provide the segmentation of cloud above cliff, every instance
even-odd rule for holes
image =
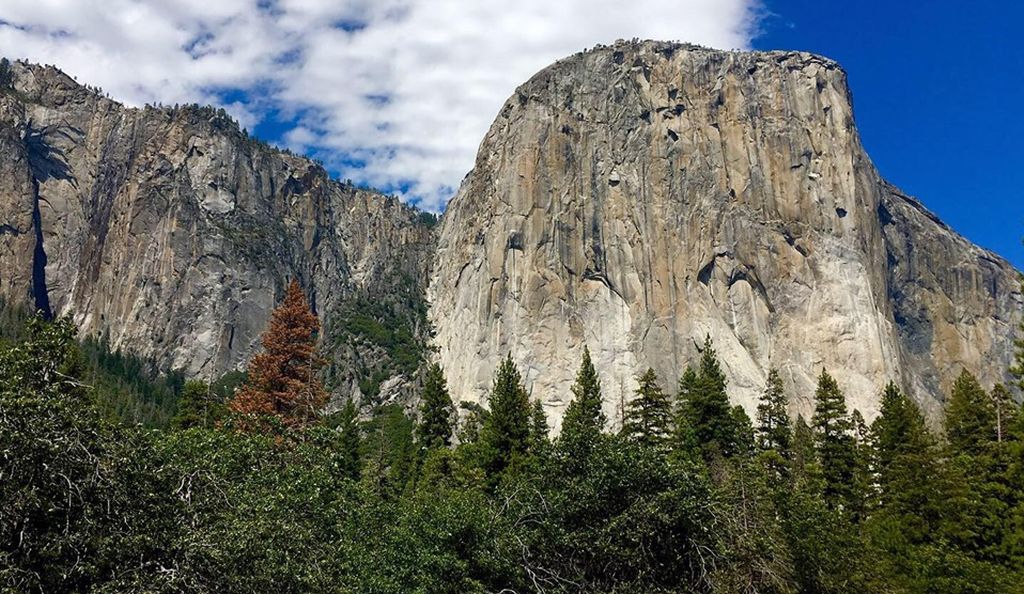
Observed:
[[[113,97],[131,104],[200,102],[222,105],[246,126],[273,141],[319,157],[340,176],[398,193],[428,209],[440,209],[472,166],[477,146],[504,100],[527,78],[554,60],[599,43],[634,37],[688,41],[725,49],[747,47],[756,26],[757,0],[213,0],[5,0],[0,7],[0,55],[57,65],[81,81],[100,86]]]

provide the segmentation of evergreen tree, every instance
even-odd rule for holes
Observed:
[[[681,378],[680,385],[680,398],[682,405],[682,416],[697,445],[702,449],[706,458],[717,454],[730,455],[737,449],[737,431],[726,391],[726,380],[716,355],[710,335],[706,335],[695,381],[690,377],[686,386]]]
[[[974,376],[965,370],[955,381],[947,407],[944,426],[951,456],[950,471],[958,488],[954,493],[956,502],[949,537],[964,552],[976,561],[1002,564],[1007,561],[1007,552],[1014,548],[1010,544],[1015,538],[1014,509],[1019,505],[1020,497],[1015,488],[1014,474],[1013,443],[999,441],[1000,414],[997,409],[996,399],[1003,397],[997,393],[995,399],[984,391]]]
[[[995,414],[996,430],[996,439],[998,443],[1002,443],[1008,436],[1009,430],[1012,426],[1019,406],[1014,402],[1010,391],[1002,384],[997,384],[991,391],[990,396]]]
[[[733,436],[733,441],[732,454],[741,455],[747,456],[753,454],[755,447],[755,438],[754,429],[751,420],[742,406],[736,405],[731,408],[730,413],[730,422],[732,426]]]
[[[690,423],[690,416],[687,402],[698,392],[699,377],[697,372],[692,366],[688,366],[680,378],[674,408],[673,444],[676,454],[691,461],[695,461],[703,455],[703,451],[695,433]]]
[[[662,445],[670,434],[671,426],[671,413],[669,399],[663,392],[657,382],[657,376],[651,367],[637,378],[638,384],[634,399],[628,404],[625,421],[622,430],[622,434],[643,445],[651,447]]]
[[[417,458],[414,437],[415,424],[400,405],[392,404],[379,407],[365,426],[366,437],[361,442],[360,460],[365,462],[362,466],[362,480],[377,496],[384,497],[396,496],[408,487],[414,476],[414,471]]]
[[[894,523],[894,527],[911,542],[921,542],[934,531],[941,516],[941,501],[936,498],[939,464],[934,441],[926,428],[924,418],[916,406],[894,383],[890,382],[882,392],[880,412],[871,427],[878,504],[882,512]]]
[[[316,343],[320,323],[311,310],[299,284],[293,280],[289,286],[282,304],[272,312],[270,323],[261,338],[263,351],[254,356],[249,366],[247,382],[236,393],[229,406],[232,411],[247,418],[242,421],[243,426],[252,428],[265,427],[267,418],[274,417],[287,427],[304,427],[315,421],[328,396],[316,376],[323,363],[317,352]]]
[[[532,453],[540,453],[549,443],[548,437],[549,431],[546,414],[541,401],[538,399],[533,401],[531,408],[530,419],[529,444],[529,451]]]
[[[823,585],[823,574],[832,570],[827,565],[832,555],[830,543],[822,539],[822,535],[829,535],[833,524],[833,513],[828,509],[823,496],[824,482],[816,450],[814,432],[802,415],[798,415],[794,423],[789,464],[787,488],[777,496],[785,535],[792,558],[797,591],[810,593],[829,592]]]
[[[769,371],[766,388],[760,398],[757,408],[757,415],[756,436],[758,448],[763,451],[774,450],[780,453],[783,457],[788,456],[792,435],[787,410],[788,400],[779,371],[773,368]]]
[[[582,362],[571,390],[574,397],[568,406],[562,423],[561,440],[566,443],[584,447],[597,440],[607,420],[602,410],[602,396],[599,378],[591,360],[589,349],[584,347]]]
[[[453,430],[452,419],[454,412],[454,404],[448,392],[445,378],[441,366],[435,362],[428,369],[424,383],[423,394],[420,409],[420,421],[417,427],[417,436],[422,448],[427,449],[446,447],[450,445]]]
[[[492,477],[505,470],[512,462],[526,454],[529,445],[531,420],[531,405],[519,371],[509,354],[498,367],[489,398],[490,411],[483,424],[480,434],[480,440],[483,447],[483,466]]]
[[[950,399],[947,406],[944,424],[947,439],[954,453],[981,454],[996,438],[996,411],[989,396],[970,372],[963,370],[954,383]]]
[[[350,399],[341,410],[332,417],[332,424],[339,437],[339,447],[343,465],[349,478],[357,478],[362,471],[360,453],[362,448],[361,439],[361,434],[358,417],[358,410],[354,401]]]
[[[818,464],[814,432],[803,416],[799,414],[794,423],[792,445],[791,470],[800,475],[812,474],[816,472],[810,469]]]
[[[461,444],[477,444],[479,440],[481,431],[488,416],[489,412],[478,403],[464,401],[459,403],[459,407],[463,412],[458,434],[458,439]]]
[[[812,419],[817,451],[825,483],[825,499],[831,507],[849,506],[852,502],[854,475],[856,464],[856,442],[851,434],[852,426],[845,403],[845,398],[834,379],[823,369],[818,381],[818,385],[815,395],[815,411]]]
[[[181,429],[186,429],[194,427],[205,428],[212,428],[223,414],[222,405],[211,391],[209,386],[206,382],[199,380],[190,380],[185,383],[179,398],[177,413],[172,420],[172,425]]]
[[[852,432],[855,443],[855,452],[852,484],[851,488],[850,511],[854,520],[859,522],[866,516],[871,498],[874,479],[872,474],[874,453],[871,433],[860,411],[855,409],[851,415]]]

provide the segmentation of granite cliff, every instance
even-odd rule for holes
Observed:
[[[872,419],[885,381],[901,382],[934,418],[946,389],[963,365],[989,383],[1003,381],[1021,301],[1016,273],[1006,261],[964,240],[913,199],[882,180],[860,144],[845,72],[828,58],[796,52],[726,52],[672,43],[622,42],[572,56],[538,73],[507,101],[480,146],[476,163],[443,217],[429,297],[439,356],[454,393],[467,400],[484,398],[495,364],[509,352],[522,367],[534,397],[542,399],[556,425],[571,397],[569,390],[584,345],[589,346],[602,377],[608,417],[618,422],[621,402],[631,396],[636,372],[651,366],[670,390],[709,332],[724,363],[733,399],[752,412],[770,366],[779,367],[792,394],[794,411],[810,412],[815,377],[824,366],[837,375],[851,405]]]
[[[55,68],[8,62],[0,86],[0,294],[7,302],[26,302],[55,315],[71,314],[83,333],[107,334],[113,347],[132,350],[164,366],[210,377],[242,365],[253,351],[271,310],[292,278],[300,279],[324,325],[323,341],[331,362],[328,380],[338,393],[377,392],[382,382],[392,389],[411,377],[422,356],[426,332],[423,293],[434,242],[434,219],[392,198],[331,180],[320,165],[250,139],[222,110],[196,106],[128,108],[82,86]]]
[[[129,108],[79,84],[56,69],[13,62],[0,72],[0,298],[72,316],[85,333],[108,335],[112,344],[193,374],[213,376],[244,364],[286,283],[299,278],[324,325],[323,343],[330,360],[327,382],[340,397],[400,395],[422,361],[435,356],[444,366],[455,398],[484,400],[497,362],[509,352],[523,369],[533,396],[543,400],[553,425],[559,424],[584,344],[590,347],[602,375],[608,416],[616,424],[637,372],[651,366],[670,390],[708,332],[715,339],[736,401],[751,410],[770,366],[779,366],[793,397],[793,411],[809,412],[815,377],[823,366],[835,373],[852,406],[872,418],[882,384],[896,379],[936,418],[949,383],[962,366],[977,372],[986,384],[1003,381],[1022,301],[1011,265],[957,235],[914,199],[882,180],[859,142],[846,76],[836,62],[796,52],[725,52],[674,43],[622,42],[572,56],[538,73],[506,102],[480,147],[477,160],[436,230],[434,218],[376,192],[331,180],[320,165],[253,140],[220,110],[195,106]]]

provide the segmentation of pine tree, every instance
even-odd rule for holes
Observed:
[[[852,425],[845,403],[845,398],[834,379],[823,369],[818,381],[818,385],[815,395],[815,411],[812,420],[818,454],[825,482],[825,499],[831,507],[849,506],[853,497],[853,485],[856,462],[856,443],[851,433]]]
[[[532,453],[540,453],[549,443],[548,437],[549,431],[546,414],[543,407],[543,403],[538,399],[533,401],[531,408],[530,421],[529,444],[528,450]]]
[[[795,476],[816,475],[820,474],[818,458],[815,442],[815,436],[813,430],[802,415],[798,415],[794,424],[792,446],[791,469]]]
[[[359,455],[362,439],[359,433],[359,413],[354,401],[348,400],[339,415],[337,429],[339,436],[339,446],[343,465],[350,478],[357,478],[362,469]]]
[[[479,440],[482,429],[489,414],[489,412],[479,404],[474,402],[466,402],[464,401],[459,403],[459,409],[465,412],[461,413],[462,418],[458,432],[458,436],[460,444],[476,444]]]
[[[420,409],[420,421],[417,427],[417,435],[422,448],[427,449],[446,447],[450,445],[453,430],[452,419],[454,412],[454,404],[448,392],[445,378],[441,366],[435,362],[428,369],[424,383],[423,394]]]
[[[998,443],[1002,443],[1008,436],[1009,428],[1013,426],[1014,418],[1018,409],[1018,405],[1014,402],[1010,391],[1002,384],[997,384],[991,391],[990,396],[995,414],[996,430],[996,439]]]
[[[859,410],[855,409],[851,415],[852,434],[855,442],[853,476],[851,487],[850,511],[855,521],[863,520],[868,510],[874,480],[872,474],[874,451],[870,430]]]
[[[996,439],[996,411],[989,396],[970,372],[963,370],[954,383],[950,399],[947,406],[944,424],[947,439],[954,453],[980,454]]]
[[[602,410],[602,398],[600,382],[588,348],[584,347],[581,365],[572,388],[573,398],[566,410],[562,425],[561,441],[575,445],[585,446],[597,440],[607,420]]]
[[[824,482],[816,450],[814,432],[802,415],[798,415],[794,423],[789,464],[787,489],[777,495],[785,535],[793,560],[793,567],[799,592],[828,592],[822,585],[822,574],[834,569],[827,567],[827,560],[832,557],[830,544],[823,541],[822,536],[831,534],[833,513],[828,509],[823,496]]]
[[[361,445],[360,459],[366,461],[363,469],[363,480],[380,495],[388,496],[402,492],[412,481],[417,458],[414,440],[414,421],[405,414],[403,407],[395,403],[378,407],[371,419],[365,424],[366,436]]]
[[[178,409],[172,421],[172,425],[180,429],[186,429],[195,427],[202,428],[212,428],[222,415],[223,402],[218,401],[215,395],[211,393],[210,387],[206,382],[199,380],[189,380],[184,384],[178,403]]]
[[[927,430],[923,416],[917,406],[891,381],[883,391],[879,415],[871,425],[874,473],[879,509],[896,523],[896,527],[910,542],[919,542],[931,534],[941,517],[940,501],[936,499],[939,464],[934,440]]]
[[[687,366],[678,383],[678,390],[674,404],[674,411],[673,443],[676,454],[691,461],[695,461],[704,454],[690,423],[690,418],[687,404],[689,400],[698,391],[698,373],[692,366]]]
[[[498,367],[489,399],[490,409],[480,433],[480,440],[483,447],[483,466],[491,476],[495,476],[506,469],[512,462],[526,454],[529,445],[531,412],[531,405],[519,371],[509,354]]]
[[[680,382],[680,397],[683,417],[696,443],[708,457],[718,454],[731,455],[737,448],[737,430],[731,412],[731,408],[726,391],[726,381],[709,334],[705,340],[695,382],[689,378],[690,385],[684,385],[682,378]]]
[[[309,425],[317,419],[319,411],[326,401],[327,395],[316,375],[324,363],[317,353],[316,344],[319,322],[311,310],[297,281],[292,281],[287,290],[284,301],[273,312],[267,329],[261,337],[263,351],[254,357],[249,365],[247,382],[238,391],[229,406],[232,411],[249,418],[252,423],[242,422],[246,426],[257,426],[262,424],[261,418],[275,417],[288,427],[301,427]]]
[[[781,376],[777,370],[773,368],[769,371],[766,388],[760,398],[757,408],[757,418],[756,435],[758,448],[763,451],[774,450],[784,457],[788,456],[792,435],[787,410],[788,398],[785,392]]]
[[[657,382],[657,377],[654,370],[650,368],[637,378],[639,386],[635,392],[636,396],[628,405],[622,433],[628,437],[643,445],[651,447],[662,445],[670,434],[671,426],[671,413],[669,399],[662,391]]]
[[[741,455],[747,456],[753,454],[755,449],[755,432],[750,418],[742,406],[736,405],[731,408],[730,413],[730,422],[732,426],[733,436],[732,454]]]

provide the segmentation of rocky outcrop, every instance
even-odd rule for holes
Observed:
[[[873,417],[881,385],[893,378],[911,392],[934,419],[951,379],[965,366],[989,384],[1003,380],[1022,303],[1015,272],[1005,261],[953,233],[917,202],[882,180],[859,144],[845,73],[830,59],[793,52],[723,52],[679,44],[643,42],[596,48],[550,66],[521,87],[504,106],[480,147],[476,164],[435,231],[433,218],[383,195],[330,180],[320,165],[251,140],[223,111],[192,106],[128,108],[78,84],[54,68],[15,63],[0,69],[0,299],[30,304],[55,315],[72,314],[84,333],[107,334],[112,344],[193,374],[213,376],[244,364],[288,280],[299,278],[324,324],[323,343],[331,362],[326,378],[337,394],[388,398],[407,390],[431,334],[455,397],[476,402],[484,397],[499,359],[511,352],[557,427],[583,347],[589,345],[602,376],[608,416],[617,423],[637,372],[652,366],[670,390],[708,332],[715,339],[735,400],[751,410],[770,366],[779,366],[792,394],[794,411],[809,412],[815,377],[823,366],[836,374],[852,406]]]
[[[522,367],[534,397],[543,400],[556,424],[571,396],[569,390],[584,344],[590,348],[601,375],[609,418],[618,421],[621,403],[631,397],[636,373],[651,365],[669,390],[709,332],[723,361],[734,400],[752,411],[770,366],[779,367],[792,393],[794,411],[810,411],[814,381],[823,366],[836,374],[851,404],[871,419],[877,412],[879,390],[890,378],[902,383],[933,416],[940,408],[945,390],[963,365],[990,383],[1004,380],[1021,301],[1015,270],[1004,260],[973,245],[942,224],[919,203],[883,181],[865,153],[857,133],[845,72],[834,62],[811,54],[787,52],[722,52],[687,45],[647,42],[602,47],[566,59],[538,73],[507,101],[481,145],[475,166],[444,215],[429,294],[439,356],[455,396],[471,401],[484,397],[497,362],[509,352]]]
[[[321,166],[254,141],[220,110],[195,107],[130,109],[78,84],[55,68],[10,63],[0,94],[0,298],[30,303],[55,315],[72,314],[84,333],[107,333],[113,346],[132,350],[165,366],[209,377],[241,365],[251,353],[271,311],[290,279],[299,278],[324,324],[324,343],[332,361],[329,380],[341,393],[375,391],[381,380],[414,372],[426,335],[423,293],[434,243],[433,218],[380,194],[330,180]]]

